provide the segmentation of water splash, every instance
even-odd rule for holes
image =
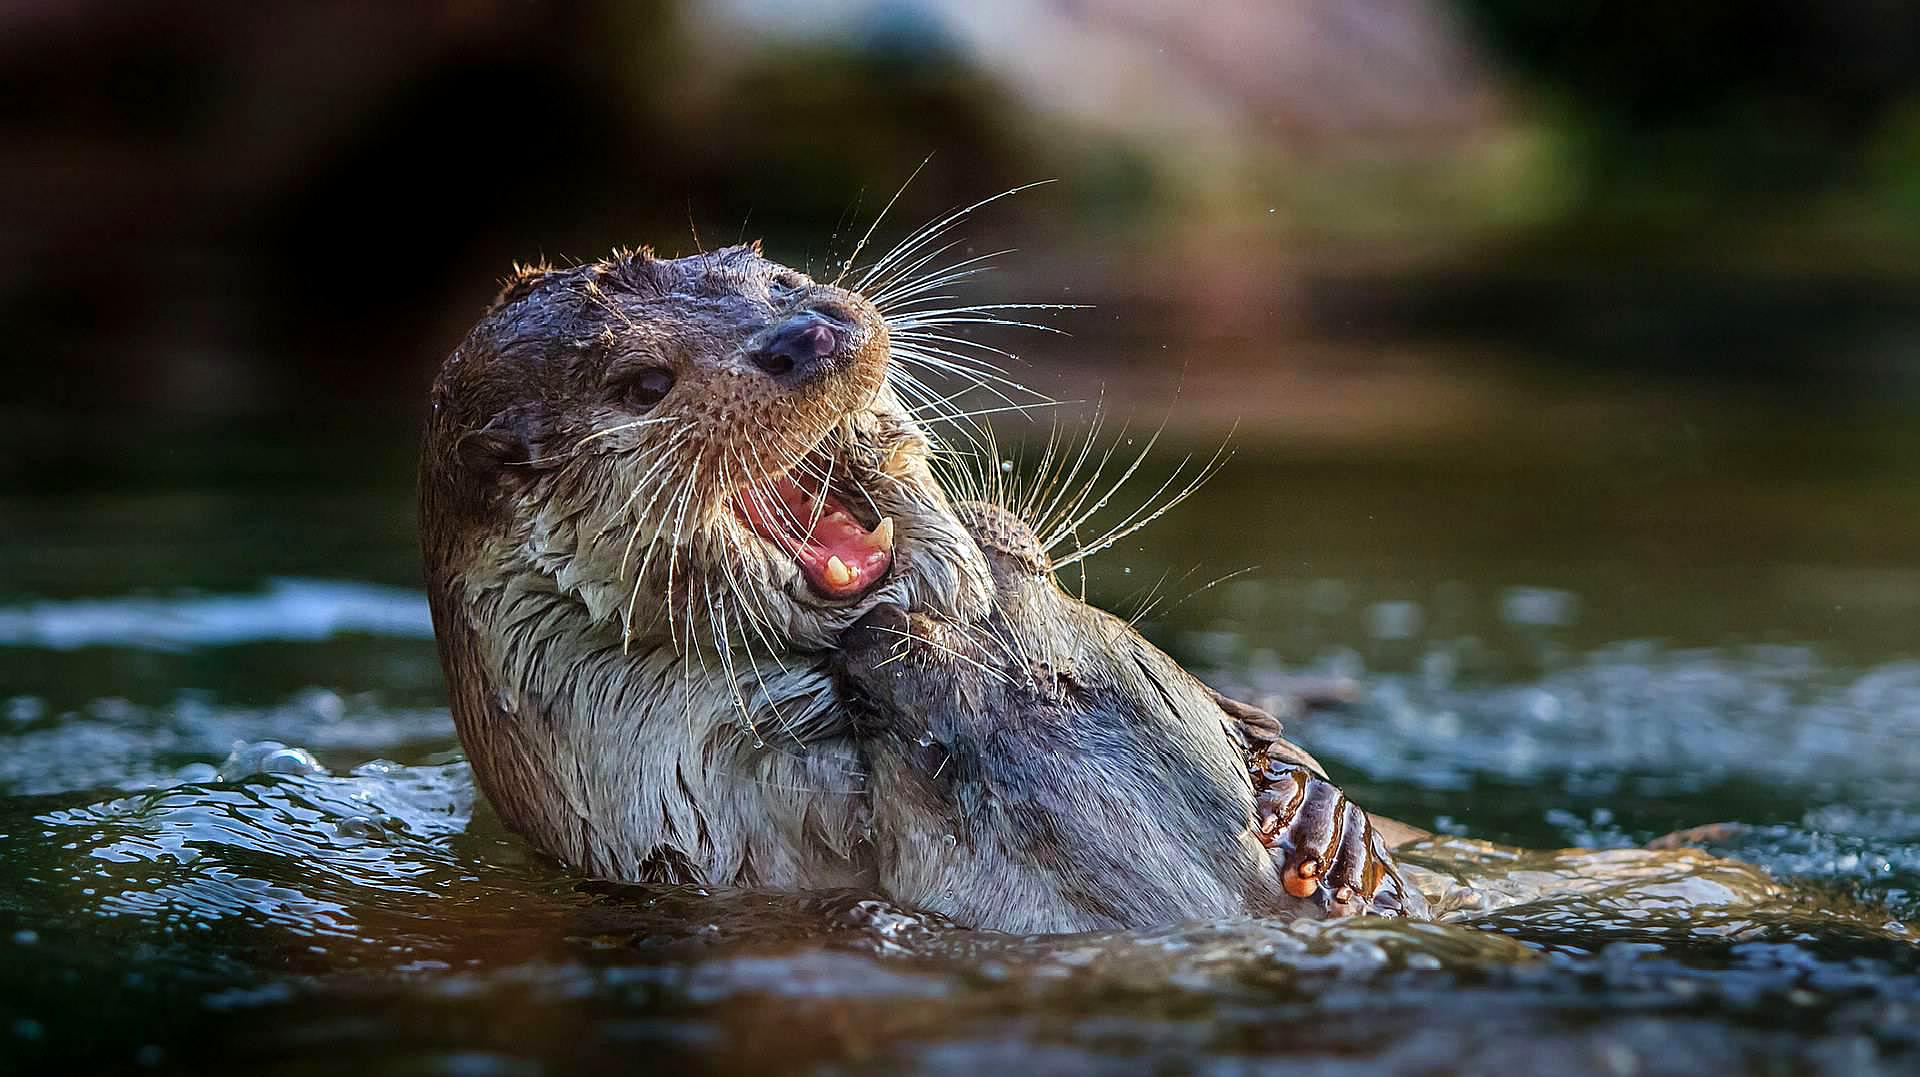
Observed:
[[[110,789],[133,791],[214,779],[219,771],[213,764],[240,743],[267,739],[297,745],[343,764],[380,755],[418,761],[434,758],[454,747],[451,719],[443,707],[409,708],[392,706],[374,692],[348,696],[318,688],[301,691],[281,703],[242,706],[191,693],[159,708],[107,697],[70,711],[55,711],[34,697],[13,697],[0,711],[0,730],[8,749],[0,754],[0,794],[42,795],[68,791]]]

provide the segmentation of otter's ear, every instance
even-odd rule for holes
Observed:
[[[538,405],[517,405],[498,414],[484,426],[461,436],[456,446],[462,465],[476,475],[490,475],[526,468],[538,462],[542,412]]]

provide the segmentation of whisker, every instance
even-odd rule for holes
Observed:
[[[1108,465],[1126,434],[1124,425],[1118,436],[1101,449],[1097,459],[1093,459],[1091,453],[1099,433],[1096,425],[1075,465],[1074,472],[1068,479],[1056,504],[1049,507],[1049,514],[1041,523],[1039,534],[1043,548],[1051,550],[1061,536],[1073,533],[1084,518],[1080,514],[1088,499],[1099,485]],[[1092,470],[1084,482],[1080,482],[1078,475],[1091,460]],[[1089,516],[1102,505],[1088,511]]]
[[[833,283],[837,287],[852,268],[859,256],[889,212],[931,159],[930,153],[914,169],[876,217],[843,264]],[[864,291],[864,278],[857,290]]]
[[[873,626],[876,630],[893,635],[904,637],[909,641],[920,642],[941,652],[956,660],[964,662],[1009,684],[1015,683],[1009,675],[980,661],[937,642],[905,631],[885,626]]]
[[[710,578],[702,584],[708,606],[709,622],[713,635],[715,649],[728,690],[736,708],[752,734],[756,746],[763,744],[764,740],[739,688],[739,681],[732,662],[732,649],[727,639],[726,618],[723,610],[713,602]],[[689,622],[689,634],[691,638],[691,616]]]
[[[1055,182],[1050,179],[1017,186],[949,213],[944,217],[920,228],[903,240],[891,251],[873,264],[859,280],[855,289],[864,292],[875,277],[890,265],[911,256],[913,252],[933,240],[980,208],[1024,191]]]
[[[1111,459],[1117,445],[1110,445],[1104,452],[1093,476],[1076,500],[1068,520],[1056,532],[1062,534],[1078,528],[1107,506],[1111,497],[1138,471],[1164,431],[1166,422],[1163,418],[1161,425],[1106,492],[1098,497],[1090,508],[1082,510],[1087,494],[1098,485],[1107,462]],[[1042,538],[1043,546],[1050,551],[1059,540],[1051,535]],[[1125,435],[1124,427],[1121,436]]]
[[[917,358],[923,365],[958,374],[984,388],[989,381],[999,383],[1042,400],[1051,398],[1009,377],[1007,371],[991,359],[955,350],[961,347],[970,347],[1016,361],[1017,356],[994,347],[974,342],[928,335],[923,337],[907,337],[896,339],[893,350],[897,356]]]
[[[957,238],[948,241],[891,270],[881,278],[873,282],[873,287],[867,294],[876,307],[885,308],[882,297],[889,303],[898,301],[898,294],[903,288],[916,287],[925,280],[927,276],[915,277],[916,272],[931,275],[941,274],[951,267],[925,268],[964,241]]]
[[[675,431],[665,443],[656,450],[657,456],[653,463],[635,484],[633,491],[618,511],[610,516],[606,526],[599,534],[604,535],[633,517],[629,515],[635,503],[661,469],[674,460],[678,454],[675,440],[682,431]],[[621,574],[624,579],[626,559],[623,555]],[[632,542],[630,537],[627,553],[631,552]],[[645,516],[644,508],[639,515]]]
[[[1169,613],[1194,597],[1219,585],[1257,570],[1260,566],[1252,565],[1235,570],[1212,580],[1184,596],[1166,608]],[[1147,616],[1161,599],[1156,599],[1153,603],[1136,613],[1135,618],[1128,621],[1129,628],[1138,620]],[[1182,580],[1189,576],[1193,570],[1182,576]]]
[[[690,474],[685,495],[680,500],[680,505],[675,517],[673,536],[669,550],[666,592],[669,621],[670,639],[675,646],[680,646],[671,618],[675,589],[675,580],[685,533],[684,525],[687,512],[691,505],[697,488],[691,480],[698,475],[700,460],[697,456]],[[689,595],[687,603],[688,650],[692,650],[692,618],[693,604]]]
[[[930,427],[935,423],[947,424],[956,433],[979,450],[981,443],[979,436],[982,426],[961,413],[951,403],[953,398],[972,391],[979,386],[971,382],[963,389],[950,396],[941,396],[918,379],[903,363],[893,374],[899,394],[915,415]],[[929,435],[936,443],[931,447],[937,451],[941,448],[936,431],[928,430]]]
[[[574,449],[576,451],[587,444],[607,436],[633,429],[661,424],[680,420],[680,416],[674,415],[651,417],[635,420],[599,430],[580,438],[575,444]]]
[[[913,309],[897,309],[888,313],[887,320],[889,330],[908,330],[931,326],[973,324],[1009,325],[1069,335],[1055,327],[1040,323],[1030,323],[1000,318],[990,312],[1002,310],[1052,311],[1090,309],[1088,304],[1021,303],[993,303],[927,310]]]
[[[1056,568],[1071,564],[1109,548],[1119,541],[1147,526],[1190,497],[1215,475],[1231,456],[1227,443],[1223,443],[1210,459],[1180,491],[1158,507],[1148,511],[1153,501],[1168,489],[1191,457],[1184,458],[1179,466],[1157,490],[1136,509],[1103,536],[1055,562]]]
[[[919,345],[907,346],[896,345],[894,355],[903,361],[944,373],[959,375],[981,390],[991,393],[1009,405],[1021,406],[1021,402],[1015,399],[999,386],[1029,394],[1035,398],[1031,403],[1055,403],[1052,399],[1000,374],[981,371],[955,361],[946,354],[927,354]]]
[[[916,280],[912,276],[914,270],[933,260],[960,243],[957,239],[930,252],[880,286],[871,297],[872,302],[884,312],[891,306],[905,303],[922,294],[991,270],[995,267],[988,263],[993,259],[1018,252],[1016,248],[1005,248],[965,259],[939,268]]]

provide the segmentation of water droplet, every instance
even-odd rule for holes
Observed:
[[[218,777],[225,781],[236,781],[246,777],[262,774],[323,775],[328,772],[306,749],[288,746],[274,741],[236,742],[233,751],[219,768]]]
[[[382,828],[376,820],[364,815],[353,815],[339,820],[335,825],[336,832],[341,838],[363,840],[372,840],[381,836]]]

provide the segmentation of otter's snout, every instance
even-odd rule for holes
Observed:
[[[754,366],[784,384],[797,386],[833,369],[849,334],[846,328],[815,312],[809,311],[794,316],[774,327],[756,349],[748,353],[747,358]]]

